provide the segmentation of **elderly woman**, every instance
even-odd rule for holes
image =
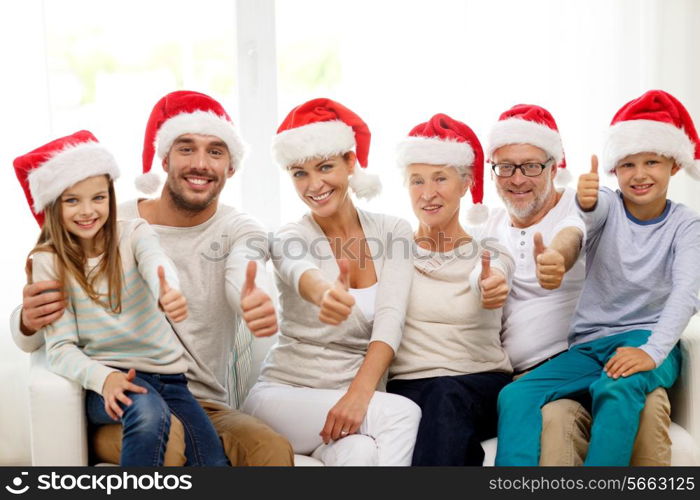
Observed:
[[[404,170],[413,209],[420,223],[414,238],[417,244],[413,280],[402,341],[396,357],[390,369],[387,391],[408,397],[420,406],[422,413],[412,465],[481,465],[485,456],[480,441],[495,435],[497,419],[497,397],[500,390],[511,381],[511,364],[500,342],[501,310],[509,290],[508,284],[514,270],[514,261],[503,247],[492,241],[475,241],[462,227],[459,220],[461,199],[471,189],[474,206],[470,209],[472,222],[483,218],[488,212],[480,202],[483,196],[483,152],[477,137],[468,126],[443,114],[439,114],[414,128],[399,147],[399,164]]]
[[[376,193],[377,178],[362,172],[367,164],[370,132],[359,116],[335,101],[318,98],[293,109],[282,124],[272,145],[277,161],[287,170],[298,195],[311,211],[299,221],[282,227],[273,242],[272,251],[283,313],[278,341],[265,360],[258,383],[252,389],[242,409],[256,416],[289,439],[296,453],[311,454],[328,465],[410,465],[420,414],[418,406],[404,397],[377,391],[400,343],[412,275],[411,228],[407,222],[394,217],[362,211],[354,206],[349,190],[366,197]]]

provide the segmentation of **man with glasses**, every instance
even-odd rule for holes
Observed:
[[[555,182],[561,186],[569,181],[562,143],[554,118],[546,109],[533,105],[517,105],[502,114],[491,131],[487,150],[497,191],[506,208],[494,211],[485,225],[473,233],[479,238],[492,237],[497,239],[511,251],[517,265],[510,294],[504,307],[501,338],[513,366],[516,379],[568,349],[568,334],[570,322],[583,286],[585,274],[585,225],[578,214],[575,200],[576,191],[568,188],[556,189]],[[542,465],[582,465],[587,452],[591,420],[589,395],[583,395],[579,401],[561,399],[544,406],[542,412],[543,423],[540,461]],[[670,439],[667,431],[670,420],[670,407],[666,393],[662,388],[650,394],[640,424],[639,436],[647,436],[635,443],[632,465],[670,465]]]

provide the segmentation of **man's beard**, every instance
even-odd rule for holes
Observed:
[[[500,192],[501,198],[506,206],[508,213],[519,219],[526,219],[534,215],[544,206],[552,191],[552,186],[551,182],[548,182],[545,189],[540,193],[531,201],[524,206],[514,203]]]
[[[201,212],[208,208],[217,197],[220,192],[219,188],[211,192],[210,196],[201,201],[195,202],[189,200],[179,192],[168,182],[167,187],[169,195],[173,202],[176,208],[185,212],[192,214],[196,214]]]

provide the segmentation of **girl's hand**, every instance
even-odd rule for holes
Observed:
[[[641,349],[633,347],[619,347],[613,357],[609,359],[604,368],[605,371],[608,376],[615,379],[619,378],[620,376],[627,377],[639,372],[652,370],[656,367],[656,363],[646,352]]]
[[[369,403],[374,391],[367,394],[350,389],[338,401],[328,413],[325,424],[320,434],[324,443],[327,444],[332,440],[337,440],[357,432],[366,415]]]
[[[349,264],[343,259],[339,259],[338,264],[340,271],[338,278],[333,285],[324,292],[321,298],[320,305],[319,320],[324,323],[332,325],[338,325],[344,321],[350,316],[355,300],[353,296],[348,292],[349,286]]]
[[[479,280],[479,285],[481,293],[481,306],[485,309],[497,309],[503,307],[506,301],[509,292],[509,288],[504,275],[499,270],[491,270],[490,265],[490,251],[484,250],[482,254],[482,269]]]
[[[159,303],[161,307],[170,320],[174,322],[180,322],[187,318],[187,301],[180,291],[170,288],[165,278],[164,270],[162,266],[158,266],[158,275],[160,282],[160,292]]]
[[[102,395],[104,399],[104,408],[108,415],[115,421],[119,421],[123,415],[123,411],[119,405],[118,401],[127,406],[132,405],[132,400],[124,394],[127,391],[144,394],[147,393],[147,389],[131,382],[135,378],[136,372],[132,367],[126,374],[120,371],[112,372],[105,380],[102,390]]]

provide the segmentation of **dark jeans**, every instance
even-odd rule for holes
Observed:
[[[409,380],[392,380],[387,385],[387,391],[407,397],[420,406],[422,414],[412,461],[412,465],[423,466],[442,466],[483,465],[484,455],[481,441],[496,436],[497,424],[497,400],[500,390],[512,380],[509,374],[493,372],[486,372],[456,376],[446,376]]]
[[[133,382],[149,391],[145,394],[127,392],[128,397],[134,402],[129,406],[119,403],[124,412],[121,421],[122,427],[122,442],[120,466],[162,466],[169,433],[171,413],[182,422],[185,433],[185,455],[189,466],[227,466],[228,461],[224,453],[222,444],[212,424],[204,411],[189,391],[185,374],[164,375],[138,372]],[[86,398],[87,415],[90,423],[99,425],[115,423],[104,410],[104,398],[95,392],[87,390]]]

